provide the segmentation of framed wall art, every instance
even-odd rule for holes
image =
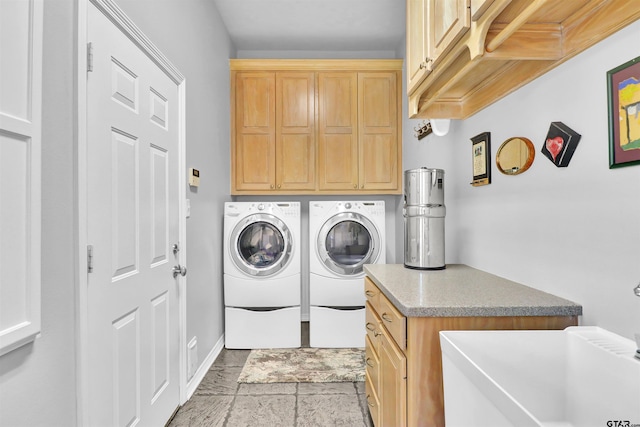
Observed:
[[[490,144],[490,132],[485,132],[471,138],[472,144],[473,172],[473,180],[471,185],[476,186],[486,185],[491,183],[491,166],[490,155],[491,151]]]
[[[637,57],[607,72],[609,143],[609,168],[614,168],[640,164],[640,57]]]
[[[548,159],[558,167],[567,167],[579,142],[581,135],[577,133],[561,122],[552,122],[543,145],[541,151]]]

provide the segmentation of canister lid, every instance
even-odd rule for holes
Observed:
[[[442,169],[424,167],[419,168],[406,170],[405,171],[405,175],[412,174],[435,173],[439,173],[443,174],[446,172]]]

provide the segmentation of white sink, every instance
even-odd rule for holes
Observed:
[[[571,327],[560,331],[440,331],[443,362],[446,427],[554,426],[601,427],[640,424],[640,360],[633,358],[637,348],[633,341],[597,327]]]

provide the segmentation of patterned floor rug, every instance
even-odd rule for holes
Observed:
[[[364,381],[364,349],[353,348],[349,349],[300,348],[291,349],[266,349],[252,350],[238,379],[238,383],[254,383],[321,382],[351,382]]]

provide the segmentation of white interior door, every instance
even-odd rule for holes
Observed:
[[[135,43],[91,3],[88,8],[87,32],[92,54],[92,70],[87,73],[87,241],[92,249],[91,271],[88,275],[87,296],[87,384],[88,426],[163,426],[180,403],[180,340],[178,294],[179,278],[173,278],[172,269],[179,261],[172,245],[178,244],[179,128],[179,90],[175,82]]]

